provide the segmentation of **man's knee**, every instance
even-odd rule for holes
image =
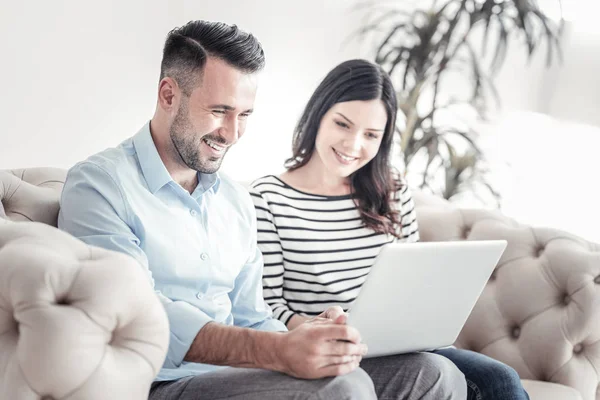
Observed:
[[[363,400],[376,400],[377,398],[372,380],[366,372],[360,368],[348,374],[333,378],[330,384],[326,387],[322,393],[319,393],[320,398],[326,399]]]
[[[422,365],[421,374],[425,375],[423,380],[429,383],[430,386],[426,398],[455,400],[467,398],[467,383],[464,375],[452,361],[440,355],[429,353],[421,353],[425,359]]]

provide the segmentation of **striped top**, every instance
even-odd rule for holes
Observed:
[[[296,313],[306,316],[318,315],[330,306],[339,305],[346,311],[356,298],[381,247],[397,240],[394,236],[376,232],[364,226],[352,196],[327,196],[311,194],[294,189],[275,176],[267,176],[254,181],[250,190],[257,214],[258,245],[264,256],[263,290],[265,300],[271,307],[275,317],[285,323]],[[420,240],[412,196],[407,185],[403,185],[396,197],[401,214],[401,241],[414,242]]]

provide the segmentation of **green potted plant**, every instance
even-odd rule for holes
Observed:
[[[407,7],[408,2],[396,2],[394,7],[378,2],[358,6],[363,10],[368,9],[367,23],[358,31],[359,36],[373,40],[375,61],[390,74],[398,90],[399,110],[398,132],[403,164],[407,173],[420,177],[420,187],[449,199],[465,191],[480,197],[482,192],[486,192],[487,204],[491,198],[496,206],[500,205],[501,196],[490,181],[486,156],[477,143],[477,133],[472,124],[462,122],[457,116],[469,112],[484,120],[490,109],[490,99],[495,98],[500,103],[493,81],[494,76],[504,63],[509,46],[523,43],[530,58],[541,46],[546,48],[547,66],[551,65],[556,56],[560,56],[560,38],[562,22],[552,20],[540,8],[536,0],[432,0],[425,9],[420,1],[418,6]]]

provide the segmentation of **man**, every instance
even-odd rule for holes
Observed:
[[[285,398],[374,399],[376,395],[373,381],[358,365],[367,349],[360,341],[359,331],[345,325],[345,317],[339,308],[334,308],[292,332],[287,332],[284,325],[273,319],[261,295],[262,257],[256,246],[256,224],[253,204],[247,191],[240,185],[217,173],[226,152],[244,133],[247,120],[254,107],[258,72],[264,67],[264,55],[258,40],[234,26],[203,21],[193,21],[170,32],[164,47],[156,111],[151,121],[134,136],[115,148],[106,150],[73,167],[68,174],[61,201],[59,227],[90,244],[126,253],[134,257],[147,271],[168,315],[171,333],[167,358],[151,390],[150,399],[210,399],[217,398],[280,399]],[[373,371],[379,393],[386,391],[398,399],[411,392],[415,398],[458,399],[464,392],[464,377],[449,365],[429,365],[416,356],[415,361],[403,369]]]

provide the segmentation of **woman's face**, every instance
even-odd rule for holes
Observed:
[[[313,155],[319,157],[326,171],[340,177],[347,177],[365,165],[375,157],[380,147],[387,121],[387,115],[385,107],[381,100],[370,100],[368,101],[352,101],[335,104],[323,117],[320,124],[315,143],[316,151]]]

